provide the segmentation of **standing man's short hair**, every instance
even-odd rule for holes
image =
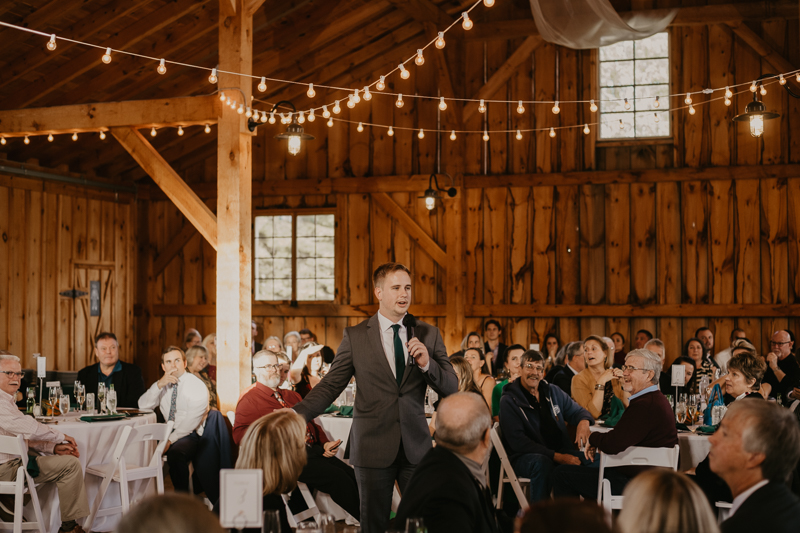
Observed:
[[[387,275],[399,271],[405,272],[411,277],[411,272],[409,268],[402,264],[394,262],[388,262],[390,263],[385,263],[376,268],[373,274],[373,286],[376,288],[382,285],[383,282]]]
[[[640,332],[641,333],[645,334],[648,338],[648,340],[652,339],[655,337],[654,336],[649,330],[643,329],[641,329],[637,331],[637,336]]]

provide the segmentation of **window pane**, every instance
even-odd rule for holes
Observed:
[[[255,265],[256,265],[255,278],[258,279],[263,279],[272,278],[273,263],[272,259],[257,259]]]
[[[669,85],[646,85],[635,87],[636,100],[634,109],[638,111],[653,110],[669,110],[669,98],[665,96],[669,94]],[[655,108],[654,104],[656,95],[661,96],[659,99],[659,107]]]
[[[634,137],[634,113],[616,113],[609,115],[604,115],[601,127],[601,134],[602,138],[630,138]],[[620,121],[621,119],[624,127],[620,129]]]
[[[291,280],[292,269],[291,266],[291,259],[275,259],[274,261],[273,278],[280,279],[287,279]]]
[[[669,59],[664,59],[658,59],[640,60],[635,62],[635,82],[637,85],[669,83]]]
[[[274,248],[273,256],[283,258],[292,258],[292,238],[275,238],[274,241]]]
[[[273,234],[273,217],[263,216],[259,216],[255,218],[255,231],[256,237],[271,237]]]
[[[333,237],[335,228],[335,219],[334,215],[330,214],[331,215],[316,215],[316,236],[326,236]]]
[[[286,237],[291,238],[292,234],[292,216],[288,215],[284,216],[274,216],[274,236],[279,237]]]
[[[637,59],[646,58],[655,58],[657,57],[664,58],[668,57],[669,47],[669,41],[668,34],[665,32],[656,34],[648,38],[637,41],[634,41],[635,45],[635,56]]]
[[[320,237],[316,239],[316,249],[317,257],[323,257],[334,258],[334,239],[331,237]]]
[[[297,254],[298,258],[315,257],[315,239],[312,237],[306,237],[302,238],[298,237],[296,241],[297,243]]]
[[[287,279],[285,280],[275,280],[274,285],[274,295],[272,299],[277,300],[291,300],[291,279]]]
[[[624,107],[624,98],[628,98],[630,104],[634,94],[633,87],[627,86],[629,87],[602,88],[600,92],[602,102],[601,105],[601,113],[606,114],[604,113],[622,112],[626,111]]]
[[[297,220],[297,237],[310,236],[315,236],[315,215],[298,215]]]
[[[658,113],[659,121],[655,122],[655,113],[651,112],[637,112],[635,117],[636,123],[636,137],[642,137],[669,136],[669,128],[668,113],[664,112]]]
[[[318,279],[316,283],[316,299],[321,300],[332,300],[334,297],[334,279]]]
[[[316,277],[316,260],[313,258],[308,258],[302,259],[298,258],[297,263],[297,278],[312,279]]]
[[[272,288],[273,284],[272,280],[256,280],[256,300],[274,300]]]
[[[322,258],[316,260],[316,278],[334,278],[334,258]]]
[[[634,50],[633,41],[623,41],[612,45],[600,47],[600,61],[604,61],[628,59],[633,59],[634,55]]]
[[[600,83],[601,87],[628,85],[632,85],[634,81],[634,61],[617,61],[617,62],[600,63]]]
[[[316,283],[314,279],[297,279],[297,300],[300,301],[316,300],[315,287],[315,283]]]

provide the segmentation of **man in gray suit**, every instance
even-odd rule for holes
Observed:
[[[374,293],[380,304],[378,313],[356,326],[345,328],[343,338],[329,372],[294,409],[308,421],[322,413],[339,395],[354,375],[358,381],[350,441],[350,461],[355,467],[361,502],[361,525],[364,533],[385,533],[390,515],[393,488],[396,480],[402,494],[416,465],[431,447],[431,438],[424,412],[424,401],[427,384],[443,397],[456,392],[458,384],[456,375],[448,359],[443,341],[437,328],[409,317],[405,320],[411,300],[411,280],[409,268],[397,263],[387,263],[377,268],[373,275]]]

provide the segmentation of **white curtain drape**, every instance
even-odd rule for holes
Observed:
[[[538,30],[543,39],[549,42],[574,49],[592,49],[622,41],[642,39],[664,30],[672,21],[677,13],[677,9],[667,10],[659,10],[628,16],[625,20],[617,13],[608,0],[530,0],[533,16]]]

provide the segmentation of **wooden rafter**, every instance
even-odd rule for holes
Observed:
[[[453,22],[453,17],[429,0],[388,0],[391,4],[405,12],[415,20],[422,23],[432,23],[443,28],[447,26]]]
[[[41,108],[0,111],[0,131],[7,137],[28,135],[57,134],[93,131],[125,126],[140,128],[199,125],[216,123],[221,105],[219,99],[213,95],[181,98],[87,104]]]
[[[158,254],[153,263],[153,277],[158,276],[180,252],[197,233],[197,229],[191,224],[186,224],[179,233],[178,235],[171,239],[164,249]]]
[[[400,206],[385,193],[373,193],[371,196],[382,209],[393,218],[399,222],[401,226],[420,247],[420,249],[429,255],[442,267],[447,268],[447,254]]]
[[[503,64],[498,68],[487,82],[473,97],[473,99],[488,99],[500,89],[510,78],[516,74],[517,68],[530,58],[531,54],[544,42],[542,38],[537,36],[529,36],[525,40]],[[465,124],[477,110],[479,106],[473,102],[469,102],[463,106],[462,120]]]
[[[755,51],[779,72],[789,72],[796,69],[791,63],[775,50],[762,38],[758,35],[748,26],[740,21],[735,22],[728,22],[727,24],[738,37]]]
[[[139,163],[182,213],[212,246],[216,251],[217,247],[217,220],[215,215],[197,196],[191,189],[136,129],[130,128],[114,128],[110,130],[114,136],[135,160]]]

